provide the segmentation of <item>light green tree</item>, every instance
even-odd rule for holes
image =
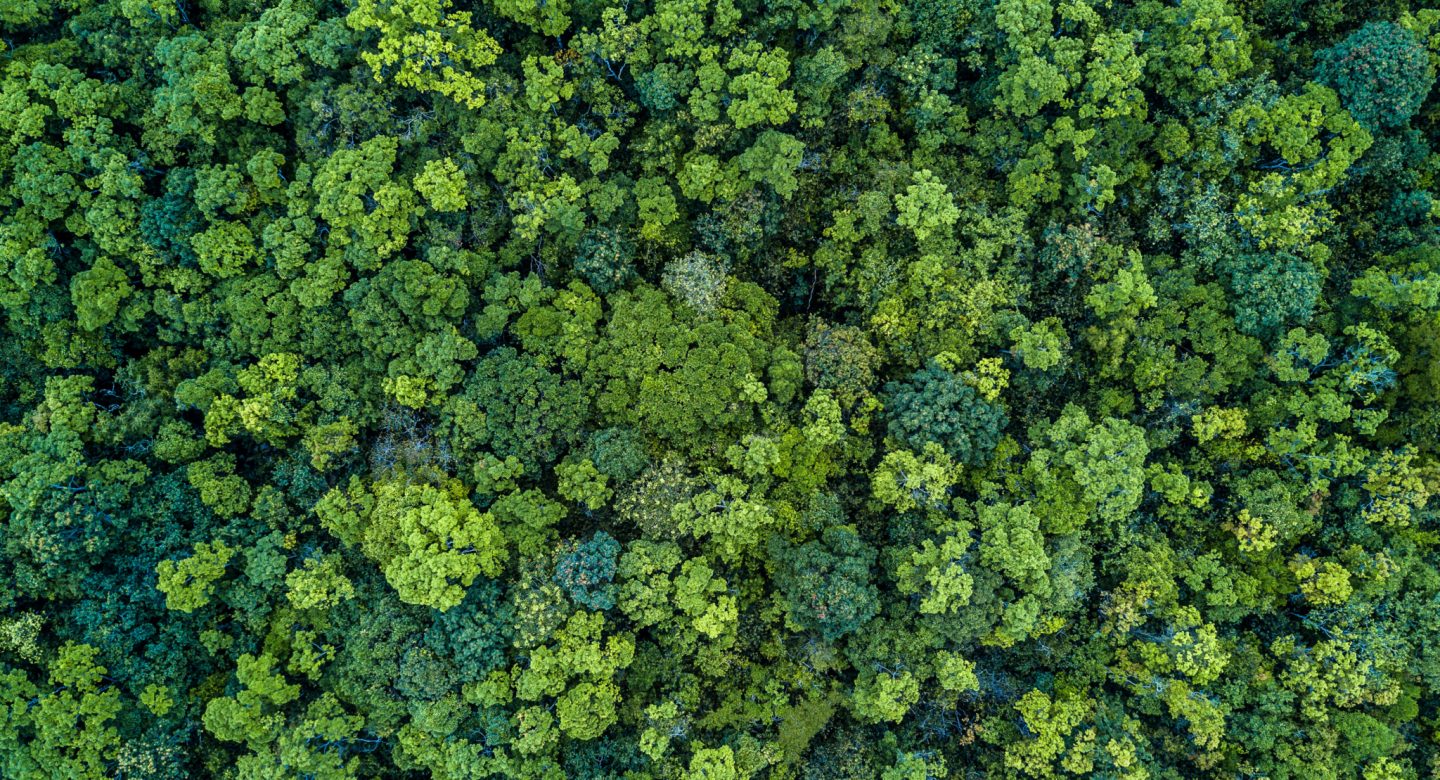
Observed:
[[[215,591],[216,582],[225,575],[225,569],[236,551],[222,542],[217,541],[212,543],[201,542],[194,545],[194,554],[181,560],[162,560],[157,567],[158,582],[157,587],[166,597],[167,608],[189,613],[208,604]]]

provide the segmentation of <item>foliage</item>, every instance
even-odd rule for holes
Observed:
[[[891,383],[885,387],[890,396],[887,406],[888,433],[905,447],[918,452],[929,442],[938,443],[952,459],[972,465],[981,465],[998,443],[1000,432],[1006,421],[1003,411],[982,399],[978,391],[960,376],[932,363],[910,376],[908,381]]]
[[[1402,126],[1419,110],[1435,80],[1435,67],[1423,43],[1409,30],[1393,22],[1369,22],[1332,47],[1317,52],[1316,79],[1337,89],[1347,109],[1368,129]]]
[[[911,0],[904,2],[301,0],[12,0],[0,3],[0,770],[4,778],[276,778],[932,780],[943,778],[1422,778],[1440,768],[1440,533],[1440,217],[1436,145],[1440,12],[1401,0]]]
[[[806,629],[818,631],[826,641],[833,641],[862,627],[878,612],[878,594],[871,581],[870,569],[876,553],[859,538],[852,529],[841,526],[828,529],[820,541],[811,541],[797,548],[786,545],[778,540],[772,555],[777,569],[776,582],[786,600],[791,619]]]
[[[479,513],[466,497],[459,481],[438,486],[391,480],[367,486],[354,477],[346,489],[334,488],[315,506],[322,525],[347,545],[356,547],[377,564],[402,601],[434,607],[442,612],[462,602],[465,590],[479,574],[498,575],[507,556],[504,539],[491,515]]]
[[[579,606],[594,610],[607,610],[614,606],[615,596],[612,581],[615,575],[617,557],[620,551],[620,543],[602,531],[584,542],[571,541],[564,545],[556,563],[555,580]]]

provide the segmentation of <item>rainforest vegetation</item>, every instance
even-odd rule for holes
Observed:
[[[265,780],[923,780],[999,778],[1405,780],[1440,777],[1440,411],[1440,10],[1384,0],[0,0],[0,778]]]

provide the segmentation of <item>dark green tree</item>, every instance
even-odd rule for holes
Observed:
[[[981,398],[978,391],[960,376],[933,362],[914,373],[906,380],[888,383],[884,388],[888,394],[886,409],[889,435],[905,447],[917,452],[928,442],[939,444],[954,460],[973,465],[984,464],[997,444],[1007,420],[1003,410]]]

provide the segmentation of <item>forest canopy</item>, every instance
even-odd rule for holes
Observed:
[[[0,0],[0,778],[32,779],[903,780],[1006,778],[1401,780],[1440,778],[1440,326],[1440,9],[1389,0]]]

